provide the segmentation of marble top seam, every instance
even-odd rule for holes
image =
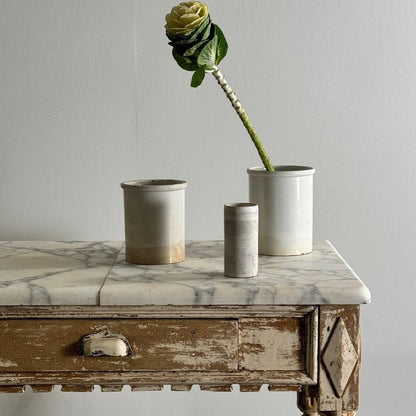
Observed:
[[[107,272],[103,282],[102,283],[98,291],[97,298],[98,302],[97,303],[98,305],[102,305],[101,300],[101,292],[108,278],[108,277],[112,271],[114,266],[116,263],[119,256],[121,252],[125,247],[125,243],[123,243],[117,254],[114,258],[113,262],[110,268]]]

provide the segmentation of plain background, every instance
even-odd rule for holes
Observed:
[[[220,88],[209,74],[199,89],[189,88],[191,75],[175,64],[164,33],[164,16],[176,3],[165,0],[0,0],[0,240],[124,240],[121,181],[142,178],[178,178],[187,180],[187,239],[222,239],[223,203],[248,200],[248,182],[246,168],[260,163],[250,139]],[[360,414],[370,416],[411,414],[414,391],[415,313],[412,305],[415,297],[416,167],[416,4],[415,0],[314,1],[284,0],[210,0],[211,17],[221,27],[229,43],[229,53],[220,67],[244,106],[275,164],[301,164],[315,166],[315,239],[330,239],[372,291],[373,303],[362,307],[363,358]],[[294,393],[208,393],[195,390],[191,393],[156,392],[100,394],[59,393],[59,388],[51,394],[0,395],[0,415],[167,415],[298,415]]]

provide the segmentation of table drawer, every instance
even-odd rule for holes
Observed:
[[[240,318],[239,323],[239,370],[262,371],[305,372],[312,375],[317,366],[316,334],[317,328],[313,315],[307,314],[303,316],[296,317],[254,318]]]
[[[233,371],[238,369],[238,319],[32,319],[28,320],[16,319],[0,320],[0,372],[65,371],[176,371],[180,370],[197,371]],[[104,330],[121,335],[127,339],[131,349],[131,355],[124,357],[100,356],[88,357],[79,355],[79,341],[83,336]]]

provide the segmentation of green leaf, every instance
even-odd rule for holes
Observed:
[[[211,25],[211,19],[209,14],[206,19],[201,23],[195,31],[195,32],[192,33],[191,38],[195,40],[202,32],[206,33],[207,29],[209,30]]]
[[[204,40],[198,43],[197,43],[190,48],[185,51],[182,55],[186,57],[186,56],[190,56],[194,55],[196,51],[200,48],[202,49],[202,48],[207,42],[208,41]]]
[[[193,59],[186,57],[182,56],[174,47],[172,50],[172,54],[174,58],[180,67],[185,70],[190,71],[194,71],[198,69],[199,67],[195,59]]]
[[[224,35],[222,31],[217,25],[213,24],[215,28],[215,33],[218,39],[218,41],[216,53],[216,58],[215,63],[217,66],[226,55],[228,50],[228,44]]]
[[[218,41],[218,37],[215,35],[203,48],[200,53],[197,59],[198,66],[202,67],[204,66],[209,70],[215,69],[214,68],[216,60],[216,54]]]
[[[191,87],[195,88],[199,86],[203,82],[205,75],[205,68],[203,67],[199,67],[194,73],[192,77],[191,83]]]
[[[194,43],[190,43],[187,45],[180,47],[180,51],[182,48],[187,49],[183,52],[183,56],[190,56],[194,55],[197,50],[202,48],[207,42],[215,36],[215,30],[213,30],[212,25],[208,25],[197,40],[195,39]],[[174,46],[177,47],[176,43]]]
[[[196,28],[193,32],[191,32],[189,36],[180,38],[173,39],[168,45],[175,44],[172,46],[185,46],[193,43],[203,39],[208,39],[210,33],[212,28],[211,21],[208,15],[208,18],[204,20],[200,26]]]

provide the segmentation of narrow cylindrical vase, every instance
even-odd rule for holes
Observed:
[[[257,204],[247,203],[237,203],[233,204],[224,204],[224,275],[230,277],[253,277],[257,275],[258,271],[258,208]]]
[[[270,255],[298,255],[310,253],[312,249],[313,223],[313,176],[315,172],[314,168],[303,166],[275,166],[275,171],[267,171],[262,167],[248,168],[249,180],[249,201],[259,205],[259,254]]]
[[[153,180],[139,180],[123,182],[121,186],[124,192],[125,233],[126,249],[126,260],[131,263],[140,264],[160,264],[177,263],[185,260],[185,190],[187,183],[181,180],[157,179]]]

